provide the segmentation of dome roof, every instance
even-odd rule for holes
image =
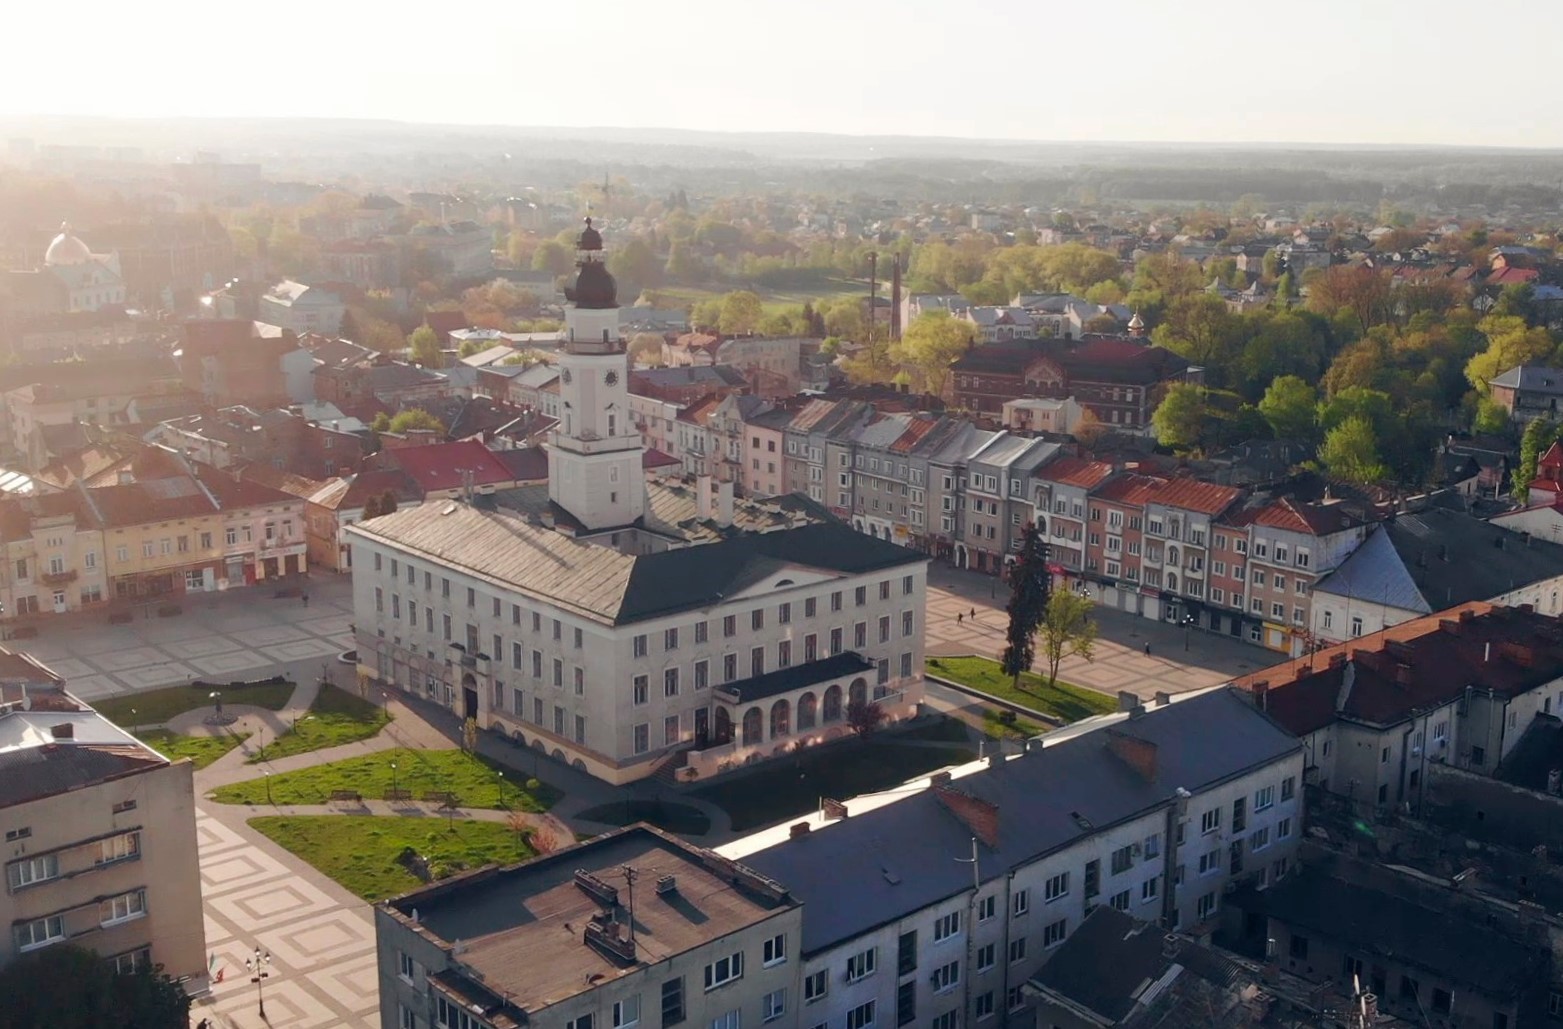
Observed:
[[[68,223],[62,223],[60,232],[51,242],[45,253],[44,262],[45,266],[69,266],[89,263],[92,258],[90,250],[80,239],[71,233]]]
[[[574,287],[566,289],[566,297],[581,309],[611,309],[617,307],[615,280],[600,261],[588,260],[582,262]]]
[[[601,234],[592,226],[592,219],[588,216],[585,220],[585,227],[578,238],[577,249],[581,251],[600,251],[603,247]]]

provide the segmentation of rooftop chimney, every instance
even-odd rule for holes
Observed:
[[[52,738],[59,740],[69,740],[74,739],[74,723],[65,722],[53,725],[51,729]]]
[[[1140,700],[1136,694],[1130,691],[1124,690],[1119,690],[1117,699],[1118,701],[1117,710],[1120,712],[1131,712],[1142,705]]]
[[[789,828],[789,839],[795,839],[809,834],[811,830],[810,822],[804,821],[792,824]]]
[[[1259,710],[1263,711],[1267,710],[1269,685],[1267,681],[1262,680],[1251,683],[1250,691],[1254,699],[1254,703]]]
[[[1106,730],[1108,750],[1135,771],[1148,782],[1155,781],[1157,765],[1157,747],[1155,743],[1110,728]]]
[[[998,821],[999,809],[996,805],[965,793],[948,785],[934,786],[935,795],[939,802],[985,845],[991,848],[998,848]]]

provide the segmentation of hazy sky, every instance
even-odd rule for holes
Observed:
[[[582,126],[603,125],[1089,140],[1295,141],[1563,146],[1555,54],[1563,38],[1563,1],[1525,0],[1494,10],[1462,0],[1313,0],[1281,4],[1204,0],[962,0],[659,0],[446,0],[373,4],[357,0],[271,0],[261,5],[182,0],[14,0],[0,8],[7,53],[0,65],[0,117],[30,114],[370,117],[411,121]]]

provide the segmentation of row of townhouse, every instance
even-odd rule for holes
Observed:
[[[1082,458],[1065,457],[1038,468],[1033,483],[1036,523],[1048,537],[1056,572],[1079,583],[1105,605],[1136,614],[1227,634],[1292,655],[1311,648],[1312,587],[1363,543],[1372,524],[1340,501],[1313,502],[1192,479],[1149,475]]]
[[[139,478],[127,470],[117,484],[75,488],[57,493],[0,500],[0,544],[5,556],[0,572],[0,600],[6,618],[78,611],[116,600],[130,601],[225,589],[307,570],[304,499],[203,465],[188,464],[185,471]]]
[[[892,793],[827,807],[822,813],[706,852],[643,825],[616,831],[522,865],[470,872],[381,904],[375,912],[383,1026],[494,1027],[523,1024],[599,1029],[647,1024],[798,1029],[1038,1024],[1027,984],[1097,907],[1109,907],[1172,930],[1204,935],[1214,929],[1228,894],[1242,884],[1270,885],[1290,877],[1303,827],[1302,747],[1235,691],[1218,689],[1101,719],[1032,743],[1025,753],[961,766]]]
[[[698,402],[677,414],[678,456],[684,472],[732,482],[750,496],[802,493],[866,534],[895,542],[970,569],[1000,575],[1015,556],[1027,525],[1035,523],[1046,535],[1058,579],[1073,580],[1110,607],[1240,638],[1284,653],[1297,654],[1316,645],[1312,587],[1356,551],[1370,533],[1374,520],[1343,500],[1307,500],[1182,477],[1156,475],[1075,454],[1070,446],[1014,433],[981,429],[963,418],[917,412],[887,413],[864,401],[816,399],[785,406],[738,395]]]

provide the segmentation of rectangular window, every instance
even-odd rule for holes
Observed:
[[[762,1020],[767,1023],[782,1018],[785,1013],[785,989],[780,989],[765,994],[762,999]]]
[[[897,989],[896,1005],[897,1013],[897,1026],[907,1026],[915,1022],[917,1017],[916,1012],[917,984],[915,980],[909,980],[898,984]]]
[[[102,900],[99,905],[100,925],[106,927],[139,918],[145,916],[145,892],[140,889]]]
[[[1281,787],[1281,795],[1280,799],[1284,802],[1293,799],[1295,792],[1295,776],[1288,776],[1282,780]]]
[[[1044,948],[1050,948],[1062,942],[1067,933],[1067,919],[1060,919],[1045,927],[1043,933],[1043,944]]]
[[[139,830],[116,835],[99,841],[99,851],[94,864],[101,865],[133,859],[139,857]]]
[[[1207,835],[1217,831],[1221,823],[1221,808],[1214,808],[1204,812],[1201,817],[1201,833]]]
[[[762,962],[765,967],[770,967],[786,962],[786,939],[784,935],[777,935],[764,941],[762,949]]]
[[[1289,838],[1292,833],[1292,819],[1289,817],[1281,819],[1277,824],[1275,836],[1277,840],[1281,840]]]
[[[1218,848],[1199,855],[1198,872],[1202,875],[1216,872],[1221,869],[1221,854]]]
[[[640,1001],[639,994],[626,999],[614,1002],[612,1009],[612,1026],[616,1029],[623,1029],[637,1024],[640,1019]]]
[[[63,916],[54,915],[19,924],[14,927],[14,937],[18,951],[24,952],[34,950],[64,939]]]
[[[633,739],[633,753],[638,754],[645,754],[649,749],[649,723],[641,723],[634,726],[632,731]]]
[[[664,981],[661,986],[661,1024],[665,1027],[682,1023],[685,1019],[684,983],[682,976]]]
[[[1275,787],[1271,785],[1262,788],[1255,793],[1254,802],[1254,808],[1255,812],[1267,809],[1273,805],[1275,801]]]
[[[677,627],[674,627],[664,630],[664,651],[673,651],[678,648],[679,638],[679,631]]]
[[[45,855],[37,857],[27,858],[14,862],[7,867],[8,882],[11,890],[15,891],[24,887],[54,879],[59,876],[58,855]]]
[[[679,669],[676,667],[664,670],[664,696],[669,698],[677,696],[679,691]]]
[[[1009,963],[1015,963],[1025,959],[1027,951],[1027,938],[1022,936],[1010,941],[1008,945],[1007,955]]]
[[[1100,889],[1100,860],[1091,860],[1085,865],[1083,886],[1085,899],[1089,901],[1099,895]]]
[[[736,635],[736,616],[732,615],[728,615],[723,617],[723,636],[729,638]]]
[[[739,951],[705,966],[704,975],[704,989],[709,991],[742,977],[743,973],[743,953]]]
[[[1069,872],[1064,872],[1047,879],[1044,888],[1044,902],[1051,902],[1068,894],[1069,890]],[[1017,910],[1017,914],[1024,913]]]
[[[1147,903],[1156,899],[1159,891],[1159,877],[1153,877],[1142,883],[1141,898],[1141,903]]]
[[[852,1009],[848,1012],[845,1022],[845,1029],[869,1029],[875,1025],[875,1002],[871,1000]],[[737,1029],[736,1024],[732,1029]]]
[[[1108,905],[1115,910],[1126,912],[1130,909],[1131,894],[1129,889],[1125,889],[1109,897]]]
[[[1132,846],[1124,846],[1114,851],[1111,856],[1111,872],[1115,875],[1123,873],[1133,866]]]
[[[845,977],[848,982],[856,982],[870,975],[876,970],[877,962],[877,948],[870,948],[848,958],[845,970]]]
[[[820,970],[805,976],[803,986],[805,1003],[813,1003],[825,997],[828,992],[828,970]]]
[[[1269,845],[1270,839],[1270,830],[1268,826],[1257,829],[1250,837],[1250,850],[1256,852],[1264,849]]]
[[[1204,921],[1212,917],[1216,911],[1217,893],[1211,892],[1200,897],[1197,906],[1197,916],[1199,920]]]
[[[996,945],[989,942],[976,950],[975,965],[976,971],[980,973],[992,969],[995,964]]]
[[[1016,917],[1022,916],[1028,913],[1030,908],[1029,901],[1029,889],[1018,889],[1012,895],[1012,915]]]
[[[951,938],[960,932],[960,912],[956,911],[947,914],[936,919],[934,927],[934,939],[935,943]]]
[[[935,969],[930,977],[934,992],[940,993],[952,990],[959,985],[960,977],[960,967],[958,961],[952,961]]]
[[[977,915],[979,922],[984,922],[989,920],[994,917],[996,909],[996,901],[995,896],[989,895],[979,899],[977,909]]]

